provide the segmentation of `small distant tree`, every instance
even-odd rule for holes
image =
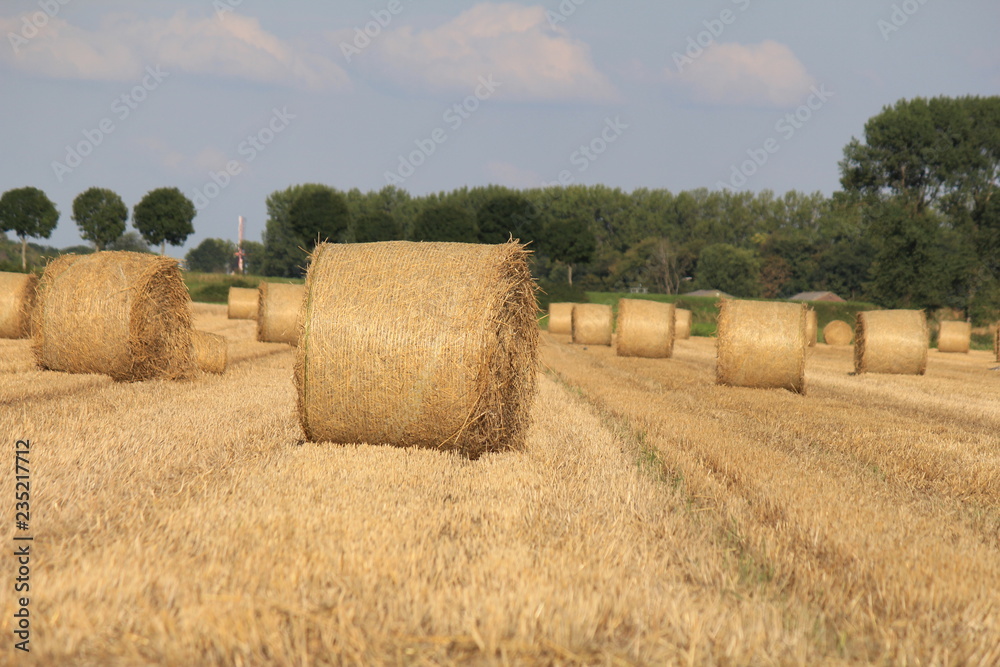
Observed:
[[[119,195],[108,189],[93,187],[78,195],[73,202],[73,218],[80,230],[82,238],[94,242],[96,250],[100,251],[125,234],[128,209]]]
[[[244,261],[244,268],[247,273],[257,275],[263,275],[261,271],[265,255],[265,247],[263,243],[252,241],[243,241]],[[231,265],[235,272],[237,265],[236,259],[234,256]]]
[[[161,245],[161,255],[165,254],[165,245],[168,243],[175,246],[182,245],[194,230],[192,222],[197,212],[193,203],[178,188],[158,188],[147,193],[133,211],[133,225],[150,245]]]
[[[150,253],[151,249],[147,243],[139,233],[135,231],[127,231],[120,237],[106,246],[106,250],[124,251]]]
[[[212,238],[204,239],[197,247],[190,250],[185,256],[188,270],[209,273],[227,273],[232,265],[236,248],[232,241]]]
[[[413,237],[415,241],[455,242],[476,243],[478,239],[475,217],[466,210],[456,205],[444,203],[428,205],[419,213],[414,222]]]
[[[5,192],[0,198],[0,232],[13,231],[21,241],[22,270],[27,271],[27,238],[49,238],[59,219],[59,212],[42,190],[34,187],[23,187]]]

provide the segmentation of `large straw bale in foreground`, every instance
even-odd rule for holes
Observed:
[[[65,372],[106,374],[118,381],[132,381],[156,378],[177,379],[190,376],[195,370],[191,338],[192,322],[189,296],[176,261],[169,258],[135,252],[100,252],[90,255],[66,255],[48,264],[40,282],[32,326],[33,346],[37,363],[43,368]]]
[[[226,366],[229,362],[229,346],[224,336],[195,329],[191,334],[191,341],[194,347],[194,359],[199,368],[207,373],[226,373]]]
[[[259,287],[259,296],[257,314],[257,339],[261,342],[287,343],[293,346],[297,344],[298,334],[299,314],[305,292],[305,285],[262,282]]]
[[[574,304],[572,312],[572,342],[576,344],[591,345],[600,345],[611,346],[614,320],[613,310],[611,306],[599,304]]]
[[[857,316],[855,343],[855,373],[878,373],[923,375],[926,369],[929,345],[929,329],[924,312],[919,310],[860,311]]]
[[[810,309],[807,311],[806,330],[807,345],[811,347],[817,345],[818,323],[818,317],[815,310]]]
[[[850,345],[854,335],[854,331],[848,323],[840,320],[833,320],[824,327],[823,332],[824,340],[826,344],[836,346],[845,346]]]
[[[690,310],[677,308],[675,310],[675,339],[681,339],[685,340],[689,339],[691,335],[692,313]]]
[[[618,311],[618,334],[616,344],[618,355],[651,358],[668,358],[672,355],[674,335],[675,307],[671,304],[639,299],[620,299]]]
[[[806,333],[806,304],[749,301],[725,299],[721,303],[718,324],[716,380],[718,384],[759,388],[783,388],[800,393],[805,393],[804,369],[807,344]]]
[[[248,288],[230,287],[228,297],[228,319],[246,319],[253,320],[257,319],[259,294],[257,289]]]
[[[561,334],[568,335],[572,333],[572,317],[573,303],[550,303],[549,308],[549,313],[548,332],[554,334]]]
[[[484,452],[522,448],[535,389],[538,335],[534,282],[527,267],[525,247],[515,242],[500,245],[390,242],[361,244],[321,244],[315,249],[308,273],[295,371],[301,421],[308,440],[345,443],[362,442],[458,450],[474,459]]]
[[[30,337],[30,328],[31,314],[34,307],[38,282],[37,276],[33,274],[28,274],[0,272],[0,338],[11,339],[18,339]]]
[[[938,343],[938,351],[944,353],[966,353],[970,352],[972,327],[970,322],[954,321],[945,321],[940,324]]]

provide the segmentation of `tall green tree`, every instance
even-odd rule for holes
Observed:
[[[759,280],[760,274],[760,261],[753,250],[738,248],[730,244],[720,243],[704,247],[699,254],[695,277],[698,286],[705,289],[716,289],[740,297],[756,297],[760,295],[761,289]]]
[[[73,218],[81,232],[81,237],[94,243],[96,250],[101,251],[109,244],[117,240],[125,233],[129,210],[119,195],[109,189],[93,187],[76,196],[73,203]]]
[[[565,215],[554,215],[548,218],[546,225],[539,240],[539,250],[567,266],[567,284],[573,285],[573,269],[574,265],[591,261],[597,248],[597,242],[591,227],[591,219],[586,210],[578,210]]]
[[[192,271],[211,273],[225,273],[230,270],[236,249],[235,244],[231,241],[213,238],[203,239],[199,245],[189,251],[185,256],[188,269]]]
[[[42,190],[31,186],[9,190],[0,197],[0,232],[13,231],[21,241],[22,270],[27,271],[27,238],[49,238],[58,222],[59,214],[55,206]]]
[[[539,216],[534,205],[526,196],[515,193],[493,195],[477,209],[476,220],[480,242],[493,244],[506,242],[512,237],[526,243],[535,240],[533,231],[529,223]]]
[[[474,216],[467,210],[454,204],[446,203],[436,203],[425,206],[417,216],[413,226],[413,240],[420,241],[451,242],[476,243],[478,238]]]
[[[197,212],[193,203],[176,187],[154,189],[146,194],[133,211],[133,225],[150,245],[161,245],[161,255],[165,254],[165,245],[168,243],[175,246],[183,244],[187,238],[194,230],[192,222]]]
[[[350,224],[350,212],[344,195],[325,185],[309,185],[303,187],[302,191],[295,196],[288,211],[288,225],[292,234],[306,243],[311,250],[317,243],[327,241],[337,242],[344,241],[343,237]]]

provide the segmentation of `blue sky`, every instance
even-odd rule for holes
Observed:
[[[523,188],[556,181],[681,190],[703,187],[834,192],[843,147],[881,107],[912,96],[1000,95],[1000,4],[992,0],[863,0],[818,3],[748,0],[643,3],[632,1],[550,0],[534,3],[395,0],[267,3],[257,0],[144,1],[104,0],[9,0],[0,5],[0,147],[0,191],[31,184],[46,191],[62,215],[49,244],[62,247],[81,242],[70,212],[74,196],[92,186],[112,188],[132,207],[152,188],[175,185],[200,205],[194,234],[183,248],[167,248],[176,257],[207,237],[235,238],[238,215],[247,217],[247,238],[261,240],[267,194],[290,185],[315,181],[343,189],[378,190],[390,181],[416,194],[494,183]]]

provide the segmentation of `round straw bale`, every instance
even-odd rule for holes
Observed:
[[[818,324],[818,317],[816,311],[810,309],[807,311],[806,330],[806,334],[808,345],[810,347],[815,346],[817,342]]]
[[[824,340],[826,344],[836,346],[845,346],[850,345],[854,335],[854,331],[848,323],[840,320],[833,320],[824,327],[823,332]]]
[[[944,353],[968,353],[970,350],[971,338],[971,323],[960,321],[945,321],[940,324],[938,340],[938,351]]]
[[[535,387],[538,337],[536,287],[526,263],[527,252],[521,244],[480,245],[456,243],[399,243],[319,244],[313,253],[307,275],[295,369],[301,423],[309,441],[362,442],[456,450],[474,459],[484,452],[523,448]]]
[[[718,322],[716,379],[718,384],[759,388],[783,388],[800,393],[805,393],[804,367],[807,344],[806,333],[806,304],[802,304],[724,299],[721,304]]]
[[[28,274],[0,272],[0,338],[11,339],[18,339],[30,337],[30,328],[31,314],[34,307],[38,282],[37,276],[33,274]]]
[[[257,319],[258,311],[258,290],[249,288],[230,287],[228,297],[228,319],[246,319],[253,320]]]
[[[860,311],[857,316],[854,357],[856,373],[874,372],[878,373],[923,375],[926,369],[929,345],[929,330],[925,314],[919,310]]]
[[[668,358],[672,355],[674,334],[675,306],[671,304],[639,299],[620,299],[618,310],[618,330],[616,350],[618,356],[629,356],[651,358]]]
[[[220,335],[198,330],[193,330],[192,335],[194,357],[197,365],[202,371],[221,374],[226,370],[228,358],[228,348],[226,339]]]
[[[51,370],[80,373],[103,373],[118,381],[135,381],[155,378],[176,379],[191,376],[195,370],[191,338],[192,320],[189,295],[176,260],[149,254],[130,252],[100,252],[89,255],[66,255],[48,264],[40,282],[32,326],[33,347],[38,365]]]
[[[682,339],[686,340],[690,338],[691,334],[692,312],[686,309],[675,308],[675,339]]]
[[[613,310],[611,306],[599,304],[574,304],[572,312],[572,342],[577,344],[610,346],[612,342],[613,324]]]
[[[573,303],[550,303],[549,308],[549,313],[548,332],[554,334],[563,334],[568,335],[572,333],[572,315]]]
[[[259,297],[257,313],[257,340],[263,342],[286,343],[293,345],[297,345],[299,314],[305,292],[305,285],[262,282],[259,287]]]

